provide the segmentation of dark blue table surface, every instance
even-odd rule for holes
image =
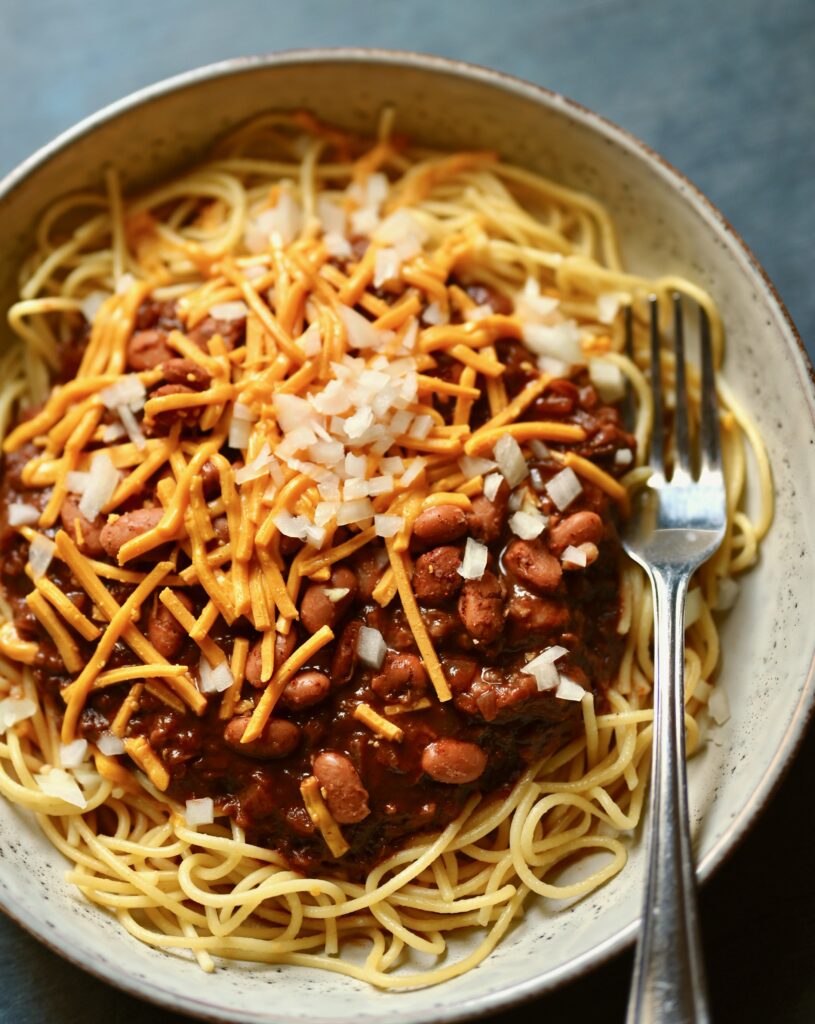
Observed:
[[[1,0],[0,17],[0,174],[83,116],[139,87],[194,66],[243,54],[319,45],[362,45],[421,50],[493,66],[567,94],[621,124],[660,151],[702,189],[735,225],[773,278],[811,354],[815,354],[815,294],[812,271],[815,214],[815,2],[811,0],[525,0],[414,0],[363,2],[244,0],[142,0],[134,4],[101,0]],[[815,770],[815,739],[808,737],[772,805],[744,843],[702,893],[701,903],[714,1015],[719,1022],[812,1022],[815,1018],[815,882],[813,878],[810,781]],[[43,948],[10,921],[0,917],[0,1023],[13,1024],[104,1024],[125,1019],[131,1024],[168,1024],[180,1017],[140,1003],[87,976]],[[531,1020],[605,1022],[623,1020],[631,957],[626,954],[556,993],[496,1018],[502,1024]]]

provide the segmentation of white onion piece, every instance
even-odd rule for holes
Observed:
[[[233,406],[231,418],[252,423],[257,421],[258,417],[249,406],[237,400]]]
[[[82,314],[89,323],[93,323],[103,303],[110,297],[109,293],[97,290],[91,292],[82,299],[80,306]]]
[[[337,603],[340,601],[350,593],[350,588],[344,587],[337,588],[327,588],[323,591],[326,597],[331,603]]]
[[[302,213],[298,204],[287,191],[282,191],[275,207],[262,211],[249,221],[245,236],[246,247],[250,252],[258,253],[268,249],[270,236],[274,233],[280,234],[284,246],[290,244],[298,235],[302,225]]]
[[[372,425],[374,421],[374,415],[373,410],[369,407],[363,406],[345,421],[345,431],[348,438],[352,440],[359,440]]]
[[[376,536],[383,538],[389,538],[394,536],[402,529],[404,522],[403,517],[396,515],[383,515],[374,515],[374,525]]]
[[[314,413],[309,403],[298,396],[285,394],[276,394],[273,398],[273,404],[275,415],[282,431],[288,433],[308,423],[314,419]]]
[[[465,320],[469,322],[476,322],[494,314],[494,310],[490,304],[482,304],[468,309],[465,313]]]
[[[576,321],[566,320],[560,323],[552,325],[536,324],[525,324],[522,329],[523,339],[528,349],[538,355],[550,357],[562,361],[568,365],[572,365],[582,362],[583,357],[580,345],[580,333]]]
[[[716,724],[722,725],[728,721],[731,716],[730,705],[725,691],[720,686],[716,686],[708,699],[707,706],[708,710],[712,718]]]
[[[442,310],[438,302],[432,302],[424,309],[421,315],[422,322],[429,326],[434,326],[443,324],[448,322],[449,318],[446,312]]]
[[[483,486],[483,493],[489,502],[494,502],[501,486],[504,481],[503,475],[497,473],[491,473],[485,478]]]
[[[408,436],[413,439],[420,440],[427,438],[433,426],[433,421],[432,417],[426,414],[416,415],[412,423]]]
[[[316,212],[326,235],[333,234],[344,236],[346,228],[346,217],[345,210],[341,202],[325,195],[317,196]]]
[[[320,353],[322,346],[322,339],[319,322],[312,322],[296,341],[297,346],[302,349],[305,354],[310,357],[316,356]]]
[[[63,769],[53,768],[46,774],[36,774],[34,778],[42,792],[48,795],[62,800],[66,803],[79,808],[84,808],[87,802],[77,782]]]
[[[566,467],[549,480],[546,486],[546,491],[558,509],[562,513],[582,492],[582,486],[577,476],[570,467]]]
[[[539,664],[553,663],[563,656],[569,653],[568,649],[559,645],[553,645],[545,649],[534,658],[527,663],[523,670],[524,672],[533,671]]]
[[[241,300],[236,300],[217,304],[209,309],[209,316],[217,320],[227,322],[235,321],[245,319],[249,313],[249,309],[246,303]]]
[[[458,460],[458,464],[461,470],[468,478],[472,478],[489,473],[497,468],[497,463],[492,460],[479,457],[467,456],[463,456]]]
[[[561,675],[555,696],[561,699],[576,702],[582,701],[588,692],[579,684],[565,676]]]
[[[68,492],[76,494],[82,494],[87,487],[90,475],[87,471],[69,471],[66,477],[66,485]]]
[[[21,502],[13,502],[9,504],[7,512],[8,522],[10,526],[14,526],[29,525],[37,522],[40,516],[40,511],[34,506],[30,504]]]
[[[330,257],[340,260],[345,260],[350,259],[353,254],[353,250],[351,245],[347,239],[341,234],[336,232],[329,232],[324,235],[323,240]]]
[[[739,584],[736,580],[729,577],[722,577],[718,579],[717,588],[717,596],[715,606],[716,611],[726,611],[733,607],[738,597],[740,590]]]
[[[352,501],[342,502],[337,512],[336,521],[338,526],[353,524],[374,516],[374,508],[368,497]]]
[[[210,693],[223,692],[231,686],[234,680],[228,662],[225,660],[213,667],[203,655],[199,663],[199,690],[203,693]]]
[[[589,376],[592,383],[603,401],[611,403],[620,401],[625,396],[625,378],[619,366],[609,360],[600,358],[594,358],[588,363]]]
[[[549,449],[545,443],[539,439],[533,439],[529,441],[529,446],[534,456],[541,461],[549,458],[551,454]]]
[[[410,238],[416,238],[420,245],[428,238],[427,232],[417,218],[408,210],[401,207],[383,219],[376,229],[374,240],[384,245],[395,245],[401,243]]]
[[[87,740],[79,738],[68,744],[61,744],[59,748],[59,757],[60,763],[63,768],[74,768],[82,764],[86,757],[88,746]]]
[[[248,448],[252,430],[252,424],[249,420],[236,418],[234,414],[230,422],[228,438],[228,446],[234,449],[244,451]]]
[[[144,407],[146,396],[146,389],[144,384],[137,374],[127,374],[108,387],[99,392],[99,398],[108,409],[117,409],[121,406],[125,406],[134,411],[138,411]]]
[[[596,299],[597,311],[597,317],[600,323],[611,324],[614,320],[622,304],[630,301],[630,295],[624,292],[608,292],[599,294]]]
[[[630,465],[633,461],[633,454],[631,450],[626,448],[622,448],[615,451],[614,464],[618,466],[625,466]]]
[[[526,280],[524,288],[520,294],[517,303],[521,316],[526,318],[530,316],[535,319],[546,319],[556,310],[559,304],[559,299],[546,295],[541,295],[539,282],[531,277]]]
[[[556,378],[563,378],[568,376],[569,372],[569,364],[549,356],[538,356],[537,365],[539,370],[551,377]]]
[[[462,562],[457,571],[462,578],[469,580],[481,579],[486,568],[489,552],[486,546],[468,536],[465,546]]]
[[[552,661],[545,661],[543,662],[531,663],[525,667],[522,671],[532,675],[535,679],[536,687],[539,692],[543,692],[556,689],[558,687],[560,680],[559,674],[555,665]]]
[[[360,660],[370,667],[378,669],[382,666],[387,649],[386,643],[382,634],[378,629],[362,626],[359,633],[357,644],[357,653]]]
[[[335,518],[340,503],[336,501],[324,501],[317,504],[314,514],[314,522],[317,527],[325,527],[331,520]]]
[[[79,510],[86,519],[93,522],[101,513],[103,508],[112,497],[121,479],[121,474],[115,467],[107,451],[95,452],[91,461],[88,483],[82,495],[79,505]]]
[[[106,756],[115,756],[123,754],[125,750],[123,740],[109,732],[106,732],[101,734],[97,742],[97,746],[100,752]]]
[[[17,699],[8,697],[0,701],[0,734],[4,733],[11,727],[22,721],[32,717],[36,714],[37,707],[33,700],[26,698]]]
[[[270,465],[275,461],[275,457],[271,452],[268,443],[264,443],[261,450],[255,458],[234,472],[234,478],[236,483],[240,485],[249,481],[260,478],[268,474]],[[279,451],[281,446],[277,446]]]
[[[698,586],[688,591],[686,599],[685,610],[684,627],[686,630],[698,621],[702,612],[703,602],[701,587]]]
[[[376,251],[374,265],[374,276],[373,283],[375,288],[379,288],[387,282],[398,280],[401,272],[401,261],[398,251],[392,247],[386,247]]]
[[[396,435],[401,435],[406,433],[414,416],[408,410],[401,410],[392,417],[390,424],[390,430]]]
[[[298,539],[305,539],[307,529],[310,524],[308,518],[302,515],[293,515],[283,510],[275,519],[274,523],[280,533],[287,537]]]
[[[378,348],[387,342],[393,339],[393,332],[375,328],[368,319],[348,306],[337,304],[337,311],[346,328],[349,346],[357,349]]]
[[[45,574],[55,553],[55,543],[41,534],[36,534],[29,547],[28,563],[31,569],[32,576],[35,580]]]
[[[426,460],[420,457],[412,460],[410,465],[403,474],[400,479],[400,484],[404,487],[408,487],[416,481],[424,470],[426,466]]]
[[[353,478],[345,481],[343,488],[343,500],[347,502],[370,496],[369,495],[368,482],[363,479],[357,478]]]
[[[511,488],[515,487],[526,478],[529,472],[526,460],[518,443],[511,434],[507,433],[499,438],[494,447],[494,455],[500,471]]]
[[[214,803],[212,798],[207,797],[187,800],[185,806],[185,818],[187,825],[193,827],[213,823],[214,817]]]
[[[533,539],[539,536],[545,528],[547,523],[547,517],[535,512],[517,511],[510,517],[509,522],[510,530],[522,539],[527,540]]]
[[[104,425],[102,433],[102,439],[105,443],[109,444],[125,437],[127,432],[121,422],[115,422]]]
[[[572,566],[578,568],[585,568],[587,564],[587,553],[579,547],[568,545],[561,554],[561,562],[566,566]]]
[[[116,407],[116,411],[130,439],[140,451],[146,447],[146,439],[139,424],[134,415],[133,411],[126,405]]]

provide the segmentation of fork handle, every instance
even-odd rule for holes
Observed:
[[[654,596],[655,627],[654,638],[654,723],[650,804],[650,837],[648,846],[647,881],[626,1024],[706,1024],[710,1021],[698,923],[695,878],[690,838],[685,761],[684,695],[684,610],[689,578],[686,573],[653,567],[649,572]]]

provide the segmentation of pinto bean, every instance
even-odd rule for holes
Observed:
[[[217,539],[220,544],[227,544],[230,538],[228,519],[225,515],[217,517],[211,522]]]
[[[355,671],[357,663],[357,644],[361,628],[363,624],[360,620],[354,619],[346,624],[336,645],[332,659],[330,672],[332,684],[336,686],[344,685],[351,679]]]
[[[557,558],[538,540],[529,541],[517,540],[509,545],[504,556],[504,564],[525,584],[535,589],[547,592],[556,590],[562,579],[562,568]]]
[[[105,523],[104,517],[100,516],[90,522],[79,510],[79,499],[72,495],[68,495],[64,500],[60,512],[60,519],[65,530],[68,534],[77,544],[81,552],[91,557],[100,556],[104,550],[100,539],[100,535]]]
[[[466,580],[458,602],[458,613],[469,634],[476,640],[486,643],[490,643],[497,639],[501,631],[503,620],[503,591],[500,581],[492,572],[486,571],[480,580]]]
[[[268,682],[261,679],[262,667],[262,636],[251,646],[248,654],[244,672],[244,678],[247,683],[257,689],[265,687]],[[284,663],[294,650],[297,643],[297,635],[293,629],[287,634],[275,633],[274,662],[275,669]]]
[[[467,532],[467,521],[464,511],[455,505],[436,505],[428,508],[419,514],[413,524],[413,535],[422,543],[428,545],[437,545],[448,544],[462,537]]]
[[[136,330],[127,343],[126,350],[127,363],[130,369],[138,372],[155,368],[175,356],[175,352],[167,345],[165,332],[157,329]]]
[[[314,758],[312,766],[313,773],[324,790],[329,810],[339,824],[350,824],[363,820],[370,812],[368,801],[369,795],[350,759],[344,754],[334,751],[323,751]]]
[[[114,520],[106,523],[101,529],[99,537],[102,548],[111,558],[116,558],[121,548],[125,543],[142,535],[157,526],[164,514],[164,510],[159,507],[138,509],[125,513]]]
[[[275,664],[279,666],[283,664],[291,655],[294,651],[298,642],[297,632],[292,627],[287,634],[280,633],[276,633],[275,642]]]
[[[412,653],[388,651],[379,674],[374,677],[371,683],[372,688],[380,697],[393,699],[398,698],[406,699],[412,696],[421,694],[427,687],[427,674],[419,657]]]
[[[518,633],[519,639],[529,635],[563,630],[569,622],[569,607],[563,603],[547,598],[528,596],[513,596],[507,604],[507,615],[513,627]]]
[[[381,577],[388,562],[387,552],[383,548],[372,545],[366,545],[355,556],[353,562],[354,570],[358,579],[360,597],[366,600],[370,599],[375,588]]]
[[[569,515],[554,526],[550,527],[548,533],[549,547],[556,555],[560,555],[565,548],[571,545],[577,547],[584,543],[598,544],[602,538],[604,530],[603,520],[597,513],[589,511],[581,511]]]
[[[167,410],[152,417],[149,422],[165,427],[170,427],[178,420],[187,423],[193,422],[201,416],[202,406],[193,406]],[[183,384],[169,383],[156,388],[149,394],[149,399],[156,399],[176,395],[196,394],[198,390]]]
[[[149,613],[147,627],[147,636],[150,642],[163,657],[171,659],[178,653],[186,636],[186,630],[163,604],[159,601],[155,600]],[[192,601],[185,593],[175,591],[179,600],[187,610],[192,613],[193,607]]]
[[[427,745],[422,753],[421,764],[423,771],[436,781],[448,784],[466,784],[474,781],[482,775],[487,765],[487,755],[477,744],[450,738],[443,738]]]
[[[202,466],[200,474],[202,480],[204,496],[208,500],[213,499],[220,491],[220,477],[218,469],[214,462],[209,460]]]
[[[452,691],[457,694],[466,690],[471,684],[475,678],[479,668],[478,664],[474,659],[465,657],[445,659],[444,669]]]
[[[185,358],[172,358],[162,364],[161,369],[165,380],[170,384],[176,384],[183,385],[197,391],[204,390],[210,386],[212,376],[202,367],[191,359]]]
[[[457,547],[441,546],[423,554],[416,560],[412,582],[414,593],[419,600],[431,605],[442,602],[455,596],[461,588],[463,580],[457,571],[461,564],[461,555]]]
[[[307,588],[301,600],[300,613],[300,620],[305,629],[312,634],[325,625],[333,628],[343,616],[357,595],[359,588],[356,575],[352,570],[344,566],[334,567],[327,584],[313,584]],[[346,595],[335,601],[331,600],[328,590],[348,590]]]
[[[467,514],[467,524],[470,534],[477,540],[483,543],[492,543],[500,538],[507,512],[510,491],[506,481],[502,481],[493,502],[489,501],[483,494],[475,497],[471,500],[471,509]]]
[[[330,679],[325,673],[311,670],[300,672],[295,675],[285,687],[281,696],[281,703],[288,708],[295,711],[310,707],[318,703],[328,695],[331,687]]]
[[[224,731],[224,741],[232,750],[250,757],[265,758],[282,758],[288,756],[298,744],[300,737],[300,729],[296,724],[285,719],[270,718],[258,738],[246,744],[240,743],[252,716],[247,715],[231,719],[227,724]]]
[[[189,333],[190,340],[204,350],[208,350],[208,341],[216,334],[220,334],[228,351],[233,350],[243,339],[245,333],[246,319],[242,318],[231,320],[220,320],[207,316],[196,325]]]

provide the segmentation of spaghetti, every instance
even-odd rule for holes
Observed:
[[[616,530],[631,488],[643,481],[651,415],[645,297],[683,292],[707,310],[720,363],[722,327],[711,298],[681,278],[645,279],[622,270],[612,221],[600,203],[484,153],[439,154],[411,148],[384,115],[376,141],[365,141],[299,113],[266,115],[223,139],[211,161],[141,197],[123,198],[115,173],[106,175],[107,194],[70,195],[44,214],[8,320],[20,340],[3,356],[0,413],[6,452],[0,524],[4,531],[0,792],[35,813],[48,839],[74,863],[68,879],[137,938],[156,947],[189,951],[206,971],[220,958],[306,965],[336,971],[389,990],[439,983],[483,961],[531,897],[578,899],[620,871],[644,802],[651,728],[651,602],[642,574],[620,558]],[[698,747],[710,717],[723,718],[722,697],[712,684],[719,651],[714,613],[733,601],[736,574],[750,567],[773,514],[769,464],[749,415],[719,383],[729,512],[726,541],[698,576],[688,602],[686,669],[688,747]],[[753,451],[762,497],[755,523],[745,511],[746,447]],[[633,435],[625,433],[617,407],[628,385],[639,399]],[[471,953],[448,963],[448,941],[466,928],[479,933]],[[624,305],[635,313],[634,359],[623,354]],[[557,875],[576,860],[586,862],[583,879],[566,884]],[[699,377],[690,372],[691,414],[698,413]],[[368,941],[367,957],[353,955],[351,939]],[[670,381],[673,360],[666,349],[660,370]],[[437,964],[417,971],[418,953]]]

